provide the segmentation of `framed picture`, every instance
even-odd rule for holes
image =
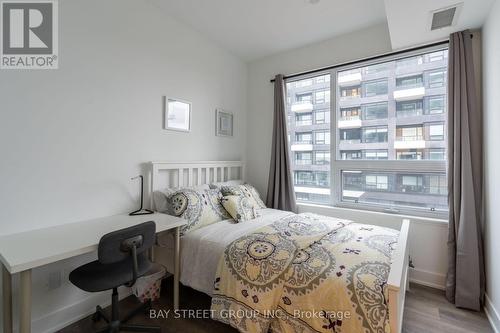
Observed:
[[[191,128],[191,117],[192,103],[178,99],[164,97],[164,129],[179,131],[189,132]]]
[[[233,114],[229,112],[220,109],[216,109],[216,135],[219,136],[233,136]]]

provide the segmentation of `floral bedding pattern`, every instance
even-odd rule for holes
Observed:
[[[223,196],[235,195],[242,196],[246,197],[251,205],[258,209],[262,209],[267,207],[261,199],[257,190],[251,185],[246,183],[241,185],[229,185],[221,186],[221,192]]]
[[[290,332],[389,333],[387,297],[387,279],[389,274],[392,252],[397,243],[399,232],[395,230],[312,214],[298,214],[283,218],[242,237],[229,244],[220,260],[216,275],[211,308],[215,319],[231,325],[241,332]]]
[[[254,219],[260,216],[260,215],[255,206],[250,203],[247,197],[239,195],[230,195],[222,197],[221,202],[226,211],[230,214],[233,219],[238,223]]]
[[[189,232],[210,224],[231,218],[227,211],[224,208],[221,203],[222,196],[219,190],[215,189],[182,189],[173,193],[168,199],[172,210],[172,214],[187,220],[187,224],[181,228],[181,236]]]

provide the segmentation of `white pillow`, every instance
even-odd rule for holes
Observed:
[[[155,191],[153,193],[153,200],[155,207],[155,211],[167,214],[172,215],[172,211],[168,201],[168,197],[177,191],[181,189],[204,190],[210,189],[209,185],[203,185],[189,187],[185,187],[167,188],[163,190]]]

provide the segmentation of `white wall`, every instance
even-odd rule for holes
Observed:
[[[144,172],[144,163],[153,160],[236,160],[245,158],[246,135],[245,130],[247,65],[152,5],[150,1],[126,0],[66,0],[59,1],[60,69],[35,71],[0,71],[0,173],[2,180],[0,187],[0,235],[130,211],[137,207],[138,199],[138,183],[130,181],[130,177]],[[87,256],[49,266],[34,271],[34,332],[51,331],[53,323],[63,325],[65,321],[92,309],[97,300],[76,289],[63,279],[62,287],[49,292],[45,286],[49,273],[62,271],[65,276],[73,268],[94,256]],[[193,103],[192,132],[188,134],[162,130],[162,95],[186,99]],[[235,113],[235,136],[230,138],[215,137],[215,110],[218,106]]]
[[[500,2],[496,1],[483,28],[482,34],[483,44],[483,99],[484,121],[484,145],[485,163],[484,167],[485,221],[485,240],[486,274],[487,285],[486,289],[487,297],[486,308],[492,322],[496,327],[497,331],[500,331],[500,319],[498,311],[500,311],[500,267],[498,259],[500,255],[500,246],[498,240],[500,236],[500,214],[498,207],[500,200],[500,155],[498,149],[498,145],[500,141],[500,101],[498,97],[500,89]]]
[[[271,151],[271,145],[273,106],[273,87],[269,80],[279,73],[284,74],[291,74],[367,57],[392,51],[387,25],[383,24],[344,35],[322,42],[278,54],[253,62],[249,64],[248,97],[247,164],[248,180],[255,185],[264,197],[267,192],[267,184]],[[412,271],[411,278],[415,281],[432,286],[443,288],[446,270],[446,252],[447,226],[446,222],[427,219],[419,219],[413,218],[410,233],[410,250],[416,269]],[[397,226],[402,217],[388,214],[369,213],[361,211],[303,205],[299,211],[311,211],[323,214],[341,216],[362,222],[393,226]]]

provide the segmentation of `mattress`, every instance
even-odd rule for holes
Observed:
[[[214,288],[214,280],[219,260],[225,249],[231,242],[264,226],[268,225],[279,219],[294,213],[279,210],[269,209],[260,209],[261,216],[253,220],[237,223],[232,220],[226,220],[206,226],[188,233],[181,238],[181,252],[180,256],[181,268],[180,280],[183,285],[187,286],[211,296]],[[158,261],[162,264],[166,266],[168,272],[174,273],[173,256],[173,236],[170,234],[160,238],[160,243],[164,244],[160,251]]]

